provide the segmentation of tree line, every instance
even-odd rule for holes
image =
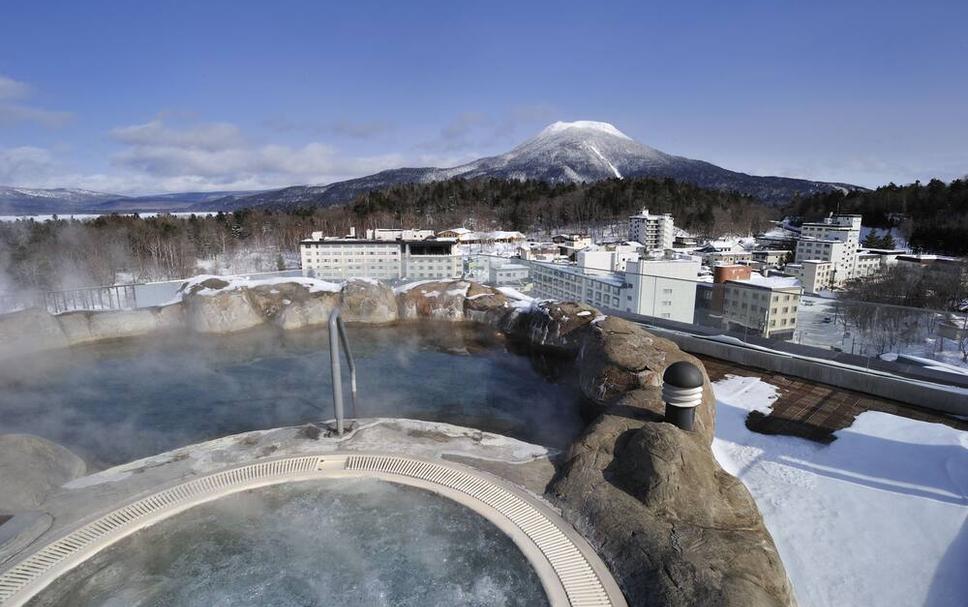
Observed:
[[[960,256],[968,254],[968,179],[960,179],[947,183],[934,178],[926,184],[917,183],[901,186],[891,184],[869,191],[834,191],[802,198],[795,198],[786,209],[787,213],[808,220],[815,220],[832,212],[863,214],[865,226],[885,228],[899,228],[907,236],[910,246],[916,251]]]

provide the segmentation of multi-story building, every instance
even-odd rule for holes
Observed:
[[[642,212],[629,218],[628,240],[641,243],[647,251],[671,249],[674,241],[674,222],[671,214],[667,213],[659,215],[650,214],[648,210],[643,208]]]
[[[669,253],[662,258],[642,258],[628,262],[624,276],[627,288],[623,290],[620,309],[652,317],[686,323],[693,323],[695,314],[697,283],[697,278],[701,264],[699,257]]]
[[[782,337],[792,335],[797,325],[797,316],[802,290],[800,284],[795,278],[785,277],[765,277],[759,274],[751,274],[748,278],[727,280],[724,285],[723,320],[729,330],[751,330],[765,337]]]
[[[828,289],[832,286],[833,267],[830,262],[819,260],[806,260],[800,263],[793,263],[785,265],[784,272],[790,276],[799,280],[805,292],[815,294]]]
[[[324,237],[321,232],[314,232],[311,238],[301,241],[300,248],[303,274],[324,279],[342,279],[356,277],[366,277],[386,280],[415,279],[436,279],[459,278],[462,274],[462,258],[455,242],[448,240],[384,240]]]
[[[494,285],[519,285],[528,281],[530,273],[530,269],[528,265],[510,263],[500,264],[494,263],[489,266],[488,271],[489,284]]]
[[[551,298],[566,301],[582,302],[602,308],[620,309],[625,281],[621,274],[613,273],[589,273],[572,264],[533,263],[531,269],[531,279],[533,283],[533,295],[540,298]]]
[[[433,238],[435,234],[433,230],[401,229],[392,229],[376,228],[376,229],[366,229],[366,239],[373,240],[389,241],[400,240],[424,240],[429,238]]]
[[[857,253],[859,245],[862,215],[832,215],[819,222],[804,223],[801,228],[801,236],[797,243],[795,261],[801,263],[807,260],[817,260],[831,263],[833,272],[831,279],[832,286],[839,286],[856,276]]]
[[[628,261],[626,272],[610,272],[590,270],[569,264],[532,264],[530,277],[533,282],[533,292],[535,296],[582,302],[599,307],[628,312],[688,323],[693,322],[696,288],[696,278],[701,264],[697,258],[671,255],[663,258],[645,258]]]
[[[785,264],[793,255],[792,251],[784,249],[763,249],[751,251],[752,260],[760,263],[767,267],[779,267]]]
[[[731,251],[715,251],[702,253],[702,258],[706,266],[713,267],[721,264],[728,265],[732,265],[740,263],[744,263],[752,261],[753,257],[752,253],[744,250],[733,250]]]
[[[639,258],[645,251],[645,247],[637,242],[619,242],[588,246],[576,252],[576,262],[579,267],[607,271],[625,271],[628,262]]]

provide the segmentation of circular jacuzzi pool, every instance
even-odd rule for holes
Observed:
[[[484,473],[446,463],[374,454],[331,454],[285,458],[237,467],[176,484],[119,508],[54,541],[0,575],[0,604],[41,606],[270,605],[389,605],[624,605],[620,591],[590,547],[548,507],[522,490]]]
[[[512,540],[481,516],[450,500],[423,490],[367,478],[318,480],[251,489],[210,502],[164,520],[110,546],[60,578],[28,604],[49,607],[198,605],[207,607],[245,605],[421,606],[432,605],[548,605],[538,576]]]

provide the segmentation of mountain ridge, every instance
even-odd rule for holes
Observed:
[[[9,192],[31,188],[0,188],[0,213],[30,213],[188,211],[228,211],[244,208],[288,208],[316,206],[326,207],[349,203],[362,193],[408,183],[420,184],[457,178],[470,179],[480,178],[545,181],[552,183],[576,183],[640,177],[658,179],[670,178],[705,188],[743,193],[775,206],[787,203],[796,196],[802,197],[836,190],[847,191],[867,189],[850,184],[771,176],[758,176],[726,169],[705,161],[669,154],[636,141],[610,123],[582,120],[553,123],[506,153],[481,158],[453,167],[405,167],[385,170],[371,175],[323,185],[295,185],[264,191],[192,192],[129,197],[81,190],[34,190],[32,195],[19,195]],[[39,192],[73,192],[60,200],[54,195],[45,196]]]

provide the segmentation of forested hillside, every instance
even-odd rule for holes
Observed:
[[[924,252],[957,255],[968,255],[968,179],[954,180],[948,184],[936,179],[925,185],[919,182],[903,186],[891,184],[872,191],[834,192],[794,200],[787,211],[808,220],[817,219],[831,212],[860,213],[864,215],[864,225],[876,227],[900,227],[907,237],[911,247]]]
[[[673,212],[677,225],[704,234],[756,232],[766,226],[770,210],[749,197],[702,189],[668,180],[609,180],[586,185],[492,180],[457,180],[419,185],[405,185],[361,195],[349,206],[282,211],[250,210],[187,217],[106,215],[90,221],[69,220],[0,222],[0,291],[21,288],[51,289],[113,283],[120,279],[142,281],[186,277],[211,266],[242,272],[278,269],[296,254],[299,240],[316,230],[335,235],[345,234],[350,228],[395,227],[443,229],[464,226],[480,229],[504,228],[525,231],[590,227],[610,221],[624,222],[627,216],[647,206],[653,212]]]
[[[388,225],[403,225],[436,228],[451,227],[473,221],[479,226],[492,225],[524,231],[550,231],[567,226],[576,229],[624,219],[645,207],[654,212],[670,212],[675,216],[676,225],[701,235],[756,232],[766,228],[774,211],[749,196],[701,188],[669,179],[609,179],[587,184],[551,184],[539,181],[473,180],[454,179],[449,181],[402,185],[360,195],[347,208],[362,221]]]

